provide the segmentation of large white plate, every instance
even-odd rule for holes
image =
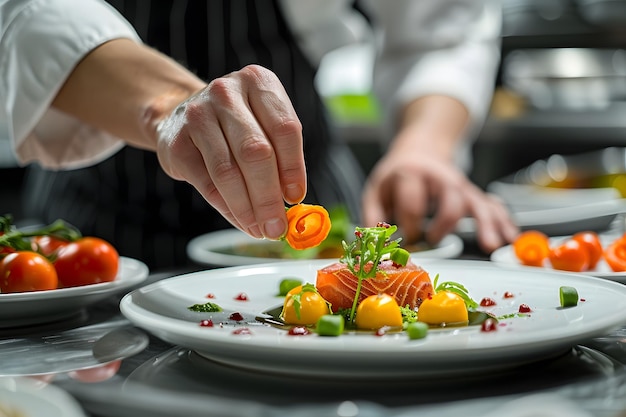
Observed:
[[[83,308],[120,291],[127,290],[134,286],[139,284],[147,278],[149,270],[145,264],[132,258],[120,257],[120,267],[118,275],[114,281],[83,286],[43,291],[15,293],[6,293],[0,294],[0,328],[4,328],[46,323],[70,317],[81,312]]]
[[[190,259],[200,264],[216,266],[239,266],[273,262],[292,262],[293,259],[261,257],[239,255],[224,253],[224,251],[241,245],[254,244],[260,245],[265,244],[276,244],[276,241],[264,241],[253,238],[237,229],[226,229],[201,235],[191,240],[187,246],[187,253]],[[447,235],[435,248],[410,253],[413,258],[434,258],[438,259],[453,258],[461,254],[463,250],[463,241],[457,235]]]
[[[545,269],[554,270],[547,259],[542,267],[530,267],[522,265],[517,258],[512,245],[507,245],[495,250],[490,256],[490,260],[497,264],[517,267],[528,268]],[[588,271],[577,273],[584,276],[593,276],[616,281],[622,283],[626,283],[626,271],[622,272],[614,272],[604,260],[601,258],[596,267]],[[600,233],[599,237],[604,248],[620,235],[613,233]],[[571,235],[550,238],[550,244],[555,245],[571,237]]]
[[[0,416],[39,417],[37,416],[56,417],[87,417],[76,400],[65,391],[57,387],[34,379],[24,378],[2,377],[0,380]]]
[[[279,283],[284,277],[299,277],[304,281],[315,282],[317,269],[327,265],[329,261],[317,261],[265,264],[209,270],[175,277],[152,284],[129,293],[121,300],[120,307],[123,314],[136,325],[171,343],[192,349],[209,359],[234,366],[261,371],[322,377],[397,378],[401,377],[428,378],[491,371],[515,366],[562,353],[583,340],[603,334],[626,322],[626,286],[602,279],[542,270],[499,267],[488,261],[430,260],[419,261],[432,277],[439,273],[440,280],[462,282],[477,301],[489,296],[498,302],[488,310],[499,316],[518,312],[519,304],[526,303],[534,310],[529,317],[502,319],[496,332],[482,332],[479,326],[433,330],[423,340],[409,340],[404,333],[388,334],[382,337],[371,334],[350,334],[339,337],[291,336],[285,331],[254,321],[257,315],[282,303],[282,299],[276,296]],[[584,301],[574,308],[563,309],[559,308],[559,288],[563,285],[575,286]],[[225,309],[222,313],[196,313],[187,308],[193,304],[206,302],[208,292],[215,296],[212,300]],[[228,319],[231,312],[240,312],[245,319],[238,323]],[[200,321],[209,318],[214,321],[215,327],[202,327]],[[234,330],[247,326],[251,334],[235,334]],[[249,301],[238,301],[234,298],[242,292],[248,295]],[[513,293],[515,298],[502,298],[505,291]]]

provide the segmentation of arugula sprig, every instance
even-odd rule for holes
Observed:
[[[9,247],[18,250],[32,250],[32,246],[28,238],[38,236],[48,235],[69,241],[74,241],[78,239],[82,236],[78,229],[61,220],[57,220],[50,224],[42,227],[25,230],[26,229],[19,229],[15,226],[11,215],[0,216],[0,247]]]
[[[454,293],[460,296],[464,301],[468,310],[472,310],[478,307],[479,305],[476,301],[471,298],[467,289],[461,284],[457,282],[451,281],[446,281],[439,284],[438,285],[439,275],[438,273],[434,278],[433,285],[435,293],[443,291],[446,291]]]
[[[397,226],[381,222],[375,227],[356,227],[354,235],[356,239],[350,243],[342,242],[344,253],[340,260],[358,279],[357,286],[349,318],[349,322],[353,322],[362,286],[362,281],[376,276],[380,262],[384,259],[389,259],[398,265],[405,266],[409,259],[409,252],[399,246],[402,239],[400,238],[393,240],[390,238],[397,230]]]

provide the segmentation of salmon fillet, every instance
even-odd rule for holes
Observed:
[[[400,306],[408,306],[413,309],[419,306],[423,300],[434,294],[432,283],[429,275],[425,270],[411,262],[404,266],[398,266],[388,259],[379,263],[379,271],[375,277],[363,280],[358,303],[370,295],[385,293],[394,297]],[[345,264],[338,262],[332,264],[317,271],[316,286],[321,296],[331,304],[334,313],[343,308],[351,308],[359,279],[349,271]]]

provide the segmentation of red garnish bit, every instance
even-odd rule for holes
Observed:
[[[519,313],[530,313],[532,311],[530,307],[526,304],[521,304],[519,307]]]
[[[359,239],[363,237],[363,233],[361,231],[357,230],[354,232],[355,236],[355,237],[359,238]]]
[[[244,319],[244,318],[241,313],[237,312],[233,312],[229,317],[230,320],[239,321],[243,321]]]
[[[203,327],[213,327],[214,325],[213,321],[209,319],[205,319],[200,322],[200,326]]]
[[[209,299],[211,299],[215,298],[215,295],[212,293],[208,293],[205,297]]]
[[[495,300],[491,299],[493,298],[485,297],[480,302],[480,306],[486,307],[489,306],[495,306],[496,304]]]
[[[234,299],[240,301],[248,301],[249,299],[247,295],[248,294],[241,292],[243,293],[238,294]]]
[[[587,300],[584,298],[580,298],[581,303],[582,302],[585,302]]]
[[[291,328],[290,328],[288,332],[289,335],[294,336],[302,336],[310,334],[310,332],[306,327],[300,326],[295,326]]]
[[[508,291],[507,291],[503,294],[503,298],[514,298],[514,294]]]
[[[491,318],[487,318],[486,320],[482,322],[481,327],[481,331],[484,332],[492,332],[497,330],[497,321]]]
[[[384,336],[386,334],[387,330],[387,328],[383,327],[378,329],[377,329],[375,333],[376,336]]]
[[[252,334],[252,333],[249,328],[243,327],[244,328],[239,328],[233,331],[232,334],[237,335],[248,335]]]
[[[385,222],[378,222],[377,225],[377,227],[381,227],[388,228],[392,226],[389,223]]]

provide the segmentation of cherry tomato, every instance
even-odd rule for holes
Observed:
[[[603,254],[605,260],[610,267],[614,272],[621,272],[626,271],[626,236],[621,238],[617,239],[607,246]]]
[[[516,256],[522,264],[530,266],[543,266],[544,260],[548,258],[550,251],[549,239],[547,235],[539,231],[533,230],[528,230],[519,234],[513,243],[513,248]]]
[[[589,254],[587,249],[578,240],[570,239],[551,249],[549,256],[550,263],[554,269],[575,272],[581,272],[587,270],[589,265]]]
[[[424,300],[418,310],[418,317],[419,321],[434,325],[453,324],[462,324],[468,321],[469,314],[465,302],[458,294],[447,291],[439,291],[431,297]]]
[[[117,275],[119,264],[119,255],[115,248],[105,240],[95,237],[83,237],[66,245],[59,250],[58,255],[54,263],[58,276],[60,287],[71,287],[113,281]]]
[[[313,286],[307,285],[299,285],[288,292],[285,299],[281,316],[285,323],[291,324],[312,325],[316,323],[323,316],[330,313],[330,307],[324,298],[317,292]]]
[[[355,322],[358,328],[363,329],[379,329],[386,326],[397,327],[402,326],[402,315],[399,307],[394,297],[384,293],[369,296],[360,302],[357,308]]]
[[[46,235],[37,236],[32,239],[33,250],[41,253],[47,256],[53,255],[54,254],[63,247],[69,243],[68,241],[52,236]]]
[[[572,236],[572,239],[579,241],[587,250],[589,254],[589,262],[588,269],[594,269],[601,258],[603,254],[603,247],[599,237],[597,233],[592,231],[583,231],[577,233]]]
[[[45,257],[35,252],[29,251],[17,251],[6,255],[0,263],[0,292],[7,293],[24,292],[49,290],[58,288],[58,279],[56,270],[50,261]]]
[[[120,368],[122,360],[113,360],[113,361],[91,368],[76,370],[68,372],[70,377],[79,381],[87,383],[92,383],[101,382],[109,379],[116,375]]]

